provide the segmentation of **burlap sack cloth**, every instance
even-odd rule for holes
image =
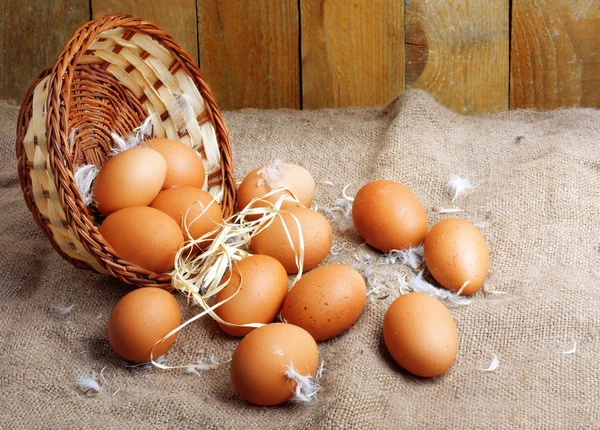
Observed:
[[[426,208],[453,207],[445,187],[451,174],[467,177],[479,185],[457,204],[465,211],[457,214],[481,226],[492,251],[488,288],[507,293],[486,297],[480,291],[469,306],[451,309],[460,331],[460,351],[455,365],[442,377],[421,380],[397,368],[382,343],[382,318],[393,297],[369,302],[364,315],[348,333],[319,345],[327,370],[318,401],[308,406],[290,404],[268,408],[254,407],[238,397],[230,384],[228,366],[198,375],[177,371],[127,369],[111,351],[106,335],[107,318],[115,302],[131,288],[105,276],[76,269],[60,258],[40,232],[26,208],[17,180],[14,147],[16,108],[5,106],[0,109],[1,302],[0,325],[0,420],[2,429],[61,428],[390,428],[600,427],[600,110],[576,109],[546,113],[514,112],[483,118],[459,116],[438,105],[426,93],[409,91],[384,108],[313,111],[244,111],[225,114],[231,131],[237,176],[278,157],[305,165],[320,182],[316,202],[329,206],[348,182],[359,184],[386,177],[414,189]],[[199,348],[221,360],[229,357],[238,342],[224,335],[208,318],[184,331],[166,358],[166,364],[186,364],[199,358]],[[99,395],[87,396],[74,384],[78,377],[104,369],[105,382]],[[342,233],[334,226],[336,243],[360,244],[354,232]],[[329,256],[327,261],[354,263],[357,250]],[[500,359],[498,370],[484,373],[495,353]],[[428,211],[430,226],[448,216]],[[406,273],[407,267],[389,266],[390,274]],[[61,316],[56,306],[72,306],[72,312]],[[575,354],[563,354],[577,341]]]

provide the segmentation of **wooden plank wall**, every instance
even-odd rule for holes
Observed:
[[[31,81],[42,68],[51,66],[60,50],[77,26],[92,18],[115,12],[125,12],[154,21],[174,37],[199,64],[222,109],[237,109],[247,107],[309,109],[328,107],[369,106],[383,104],[408,87],[425,89],[450,108],[463,113],[489,113],[514,108],[533,108],[544,110],[565,106],[600,107],[600,0],[169,0],[46,0],[5,0],[0,3],[0,99],[19,101]]]
[[[514,0],[512,16],[511,71],[511,106],[521,108],[553,109],[558,107],[576,105],[594,107],[600,107],[600,0]]]
[[[406,2],[405,18],[407,33],[407,43],[418,43],[422,48],[406,56],[406,61],[411,63],[414,71],[406,85],[407,88],[421,88],[433,93],[444,104],[466,113],[481,113],[503,111],[509,107],[509,0],[449,0],[437,2],[412,0]]]

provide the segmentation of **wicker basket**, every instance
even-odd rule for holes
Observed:
[[[107,160],[112,141],[111,132],[124,137],[151,115],[154,135],[179,140],[197,149],[207,165],[209,193],[222,196],[222,209],[226,217],[232,213],[235,200],[235,184],[228,132],[218,107],[198,67],[173,39],[154,24],[128,15],[117,14],[105,16],[81,26],[66,45],[52,68],[41,73],[31,85],[22,101],[17,130],[17,150],[19,177],[25,200],[36,221],[58,252],[75,266],[111,274],[124,282],[140,286],[165,286],[170,283],[170,276],[145,270],[121,259],[97,231],[97,214],[85,206],[74,178],[74,171],[83,164],[95,164],[99,167]],[[187,126],[180,110],[175,108],[181,97],[185,97],[188,109]]]

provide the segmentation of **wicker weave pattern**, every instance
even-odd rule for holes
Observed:
[[[167,35],[154,24],[124,15],[109,15],[83,25],[67,44],[51,71],[45,71],[34,82],[23,100],[17,134],[17,150],[20,178],[26,201],[36,220],[61,255],[77,266],[111,274],[125,282],[142,286],[170,283],[169,275],[149,272],[119,258],[99,234],[95,225],[98,214],[85,208],[74,179],[74,172],[80,165],[92,163],[100,167],[107,160],[112,144],[111,133],[125,136],[150,116],[155,137],[167,137],[187,144],[200,152],[206,167],[209,193],[221,199],[225,217],[232,213],[235,197],[235,186],[228,133],[218,108],[198,68],[187,54]]]

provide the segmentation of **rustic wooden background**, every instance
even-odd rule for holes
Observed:
[[[516,108],[552,109],[563,106],[583,106],[600,107],[600,0],[142,0],[1,0],[0,5],[0,99],[20,100],[30,82],[41,69],[50,66],[74,30],[88,19],[115,12],[125,12],[156,22],[169,33],[197,60],[221,107],[227,110],[247,107],[311,109],[326,107],[369,106],[385,103],[406,88],[425,88],[445,105],[457,111],[469,113],[484,113]]]

